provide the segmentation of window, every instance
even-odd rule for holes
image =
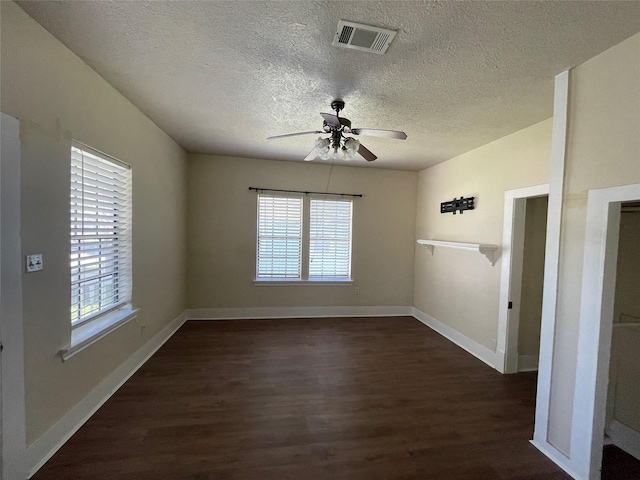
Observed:
[[[301,275],[302,233],[302,213],[303,201],[302,197],[283,197],[267,195],[258,195],[258,219],[257,278],[299,279]]]
[[[323,200],[311,198],[310,203],[310,233],[309,262],[309,278],[318,278],[350,279],[351,253],[352,200]]]
[[[343,199],[325,199],[301,196],[258,194],[257,258],[257,280],[304,281],[349,281],[351,277],[351,247],[352,201]]]
[[[71,322],[74,327],[101,314],[126,304],[131,299],[131,170],[129,166],[74,142],[71,152],[71,189],[70,193],[71,231],[70,261],[71,273]]]

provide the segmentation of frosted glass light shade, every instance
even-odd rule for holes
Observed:
[[[357,139],[350,137],[345,139],[344,144],[344,151],[343,149],[345,159],[349,159],[353,158],[359,147],[360,143]]]
[[[329,155],[330,145],[330,140],[327,138],[318,137],[315,143],[315,147],[320,158],[324,160],[328,159]]]

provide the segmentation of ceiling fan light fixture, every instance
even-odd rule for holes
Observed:
[[[336,98],[330,105],[336,114],[320,113],[323,120],[323,130],[299,132],[268,137],[267,140],[271,140],[313,134],[326,134],[331,136],[327,138],[318,137],[312,150],[304,159],[304,161],[311,161],[318,157],[323,160],[350,160],[357,154],[370,163],[378,158],[355,138],[347,136],[349,134],[358,136],[365,135],[406,140],[407,134],[401,131],[364,128],[351,128],[351,120],[338,115],[344,107],[344,101]]]
[[[320,159],[325,160],[349,160],[353,158],[358,151],[360,143],[357,139],[350,137],[344,138],[338,143],[332,143],[331,139],[319,137],[315,142],[315,151]]]
[[[330,148],[330,140],[327,138],[318,137],[315,143],[315,147],[318,155],[321,159],[325,160],[329,158]]]
[[[345,159],[348,160],[354,157],[358,150],[361,143],[356,139],[351,137],[345,138],[343,149]]]

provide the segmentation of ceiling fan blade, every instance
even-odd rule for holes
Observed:
[[[369,150],[361,144],[360,143],[358,150],[358,154],[360,154],[365,160],[370,162],[376,160],[377,156],[375,155]]]
[[[318,131],[308,131],[306,132],[302,132],[287,134],[275,136],[268,137],[267,140],[271,140],[289,137],[302,135],[313,134],[322,134],[326,132]]]
[[[337,116],[333,114],[325,113],[321,113],[319,114],[323,117],[327,124],[333,126],[337,128],[341,127],[341,124]]]
[[[317,157],[317,150],[315,147],[304,159],[304,161],[311,161],[316,159]]]
[[[357,135],[373,136],[378,137],[390,138],[401,139],[403,140],[407,138],[406,133],[401,131],[385,130],[365,128],[355,128],[351,129],[351,133]]]

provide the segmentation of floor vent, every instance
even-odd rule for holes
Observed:
[[[340,20],[338,26],[333,42],[334,46],[380,54],[384,54],[387,50],[391,42],[396,35],[396,31]]]

